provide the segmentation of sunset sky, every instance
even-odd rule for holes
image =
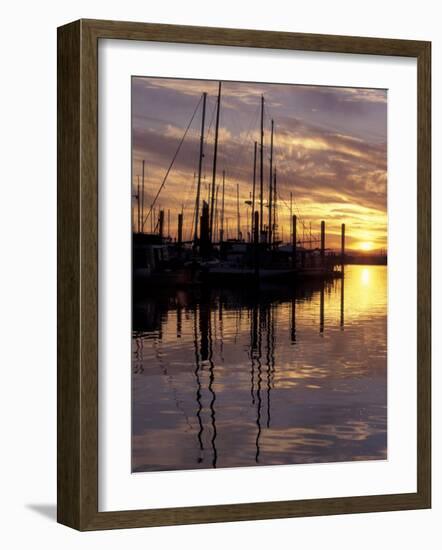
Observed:
[[[347,248],[362,250],[379,250],[387,247],[387,92],[383,90],[250,83],[222,82],[222,89],[216,184],[220,184],[218,198],[221,205],[222,170],[226,171],[225,198],[225,230],[229,229],[228,237],[237,237],[236,196],[238,183],[241,208],[241,230],[245,238],[249,229],[251,212],[246,203],[252,192],[254,140],[259,142],[260,108],[261,94],[265,100],[264,178],[265,200],[267,205],[269,180],[270,120],[275,120],[274,163],[277,170],[278,204],[278,237],[287,242],[290,237],[290,191],[293,195],[293,213],[299,217],[298,233],[302,235],[302,223],[308,236],[310,223],[314,234],[318,233],[321,219],[326,221],[326,247],[339,247],[341,222],[346,224]],[[218,82],[134,77],[132,83],[133,193],[137,188],[143,158],[145,162],[145,216],[164,178],[186,128],[204,91],[208,93],[205,132],[206,139],[202,178],[201,198],[207,200],[208,188],[211,184]],[[170,210],[170,235],[176,237],[177,215],[184,206],[184,239],[190,238],[195,201],[201,119],[201,103],[155,207],[165,209],[167,234],[167,217]],[[259,192],[259,163],[257,173],[257,197]],[[151,223],[149,218],[145,226],[146,232],[150,231]],[[137,203],[134,198],[133,207],[135,215]]]

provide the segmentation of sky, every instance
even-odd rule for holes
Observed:
[[[222,82],[216,182],[218,189],[218,206],[221,211],[222,174],[225,170],[225,204],[224,227],[226,237],[235,238],[237,234],[237,191],[240,204],[240,229],[245,239],[250,230],[251,208],[245,203],[252,197],[254,142],[258,142],[257,188],[256,195],[259,200],[260,97],[264,96],[264,225],[268,214],[270,135],[271,119],[274,123],[273,165],[277,173],[277,237],[285,242],[290,240],[290,199],[292,195],[292,213],[298,216],[298,235],[306,241],[317,236],[322,219],[326,225],[326,247],[337,249],[340,245],[341,224],[346,223],[346,249],[370,251],[387,248],[387,90],[282,84]],[[140,77],[132,77],[132,151],[133,219],[136,224],[138,203],[135,195],[142,176],[142,161],[145,160],[145,231],[149,232],[159,209],[165,210],[166,232],[176,238],[178,212],[184,211],[184,239],[192,236],[197,182],[203,92],[207,92],[203,167],[201,185],[201,199],[207,200],[212,181],[212,174],[218,81],[186,80]],[[160,188],[189,123],[189,129],[155,204],[155,215],[148,216],[150,207]],[[220,214],[216,220],[220,229]]]

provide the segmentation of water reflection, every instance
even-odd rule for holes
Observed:
[[[366,267],[363,267],[361,271],[361,282],[363,286],[368,286],[370,283],[370,269]]]
[[[344,288],[345,280],[343,277],[340,282],[340,326],[343,331],[344,328]],[[344,268],[341,269],[344,271]],[[345,277],[345,272],[344,275]]]
[[[386,268],[382,266],[346,266],[345,279],[330,283],[318,282],[293,287],[267,286],[257,291],[251,288],[232,290],[203,287],[189,291],[158,292],[137,299],[133,313],[132,455],[134,471],[168,470],[374,459],[386,459]]]

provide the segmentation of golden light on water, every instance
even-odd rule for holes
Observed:
[[[243,289],[212,289],[211,293],[196,293],[190,289],[151,294],[136,304],[136,325],[132,341],[133,388],[132,461],[134,471],[144,471],[234,467],[244,466],[387,459],[387,266],[347,265],[343,279],[337,279],[324,287],[313,285],[290,287],[277,294],[261,291],[262,300],[256,300],[257,294]]]
[[[364,268],[361,272],[361,282],[363,286],[368,286],[370,282],[370,271],[368,268]]]

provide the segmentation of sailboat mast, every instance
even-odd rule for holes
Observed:
[[[272,208],[273,200],[272,194],[273,186],[273,144],[274,126],[274,122],[275,121],[271,120],[271,129],[270,152],[270,159],[269,182],[269,212],[268,235],[268,242],[270,246],[272,243],[272,235],[273,223],[272,218],[273,212]]]
[[[194,238],[193,248],[196,248],[198,237],[199,208],[200,198],[201,182],[202,168],[202,164],[204,153],[204,132],[205,124],[206,104],[207,94],[205,91],[203,95],[201,126],[200,140],[199,159],[198,172],[197,189],[195,211]]]
[[[274,169],[273,194],[273,242],[275,245],[276,241],[276,228],[277,196],[277,174],[276,165]]]
[[[214,147],[213,166],[212,179],[211,200],[210,219],[209,236],[211,243],[213,240],[214,211],[216,177],[217,153],[218,145],[219,123],[220,112],[221,92],[221,86],[222,84],[220,80],[218,90],[217,110],[216,114],[215,137]]]
[[[294,193],[290,192],[290,226],[292,223],[293,215],[293,211],[292,202],[293,194]],[[292,238],[292,229],[290,232],[290,238]]]
[[[240,239],[240,217],[239,198],[239,183],[237,183],[237,236],[238,242]]]
[[[220,238],[220,242],[222,242],[224,237],[224,209],[225,189],[225,170],[223,170],[222,175],[222,196],[221,217],[221,223]]]
[[[264,137],[264,97],[262,94],[261,99],[261,119],[260,142],[260,234],[263,230],[263,159]]]
[[[144,203],[145,185],[144,187],[145,181],[145,160],[142,160],[142,188],[141,203],[142,221],[142,225],[141,230],[143,234],[144,232]]]
[[[219,188],[219,184],[216,185],[215,201],[214,222],[214,227],[213,240],[216,241],[217,232],[219,234],[218,228],[219,222],[219,215],[218,200]]]
[[[257,143],[255,140],[254,145],[254,156],[253,175],[253,179],[252,200],[252,208],[251,233],[254,234],[254,225],[255,203],[255,198],[256,178],[256,174],[257,152]]]
[[[137,232],[140,233],[141,225],[141,218],[140,199],[140,177],[138,174],[137,179],[137,212],[138,216],[137,225]]]

